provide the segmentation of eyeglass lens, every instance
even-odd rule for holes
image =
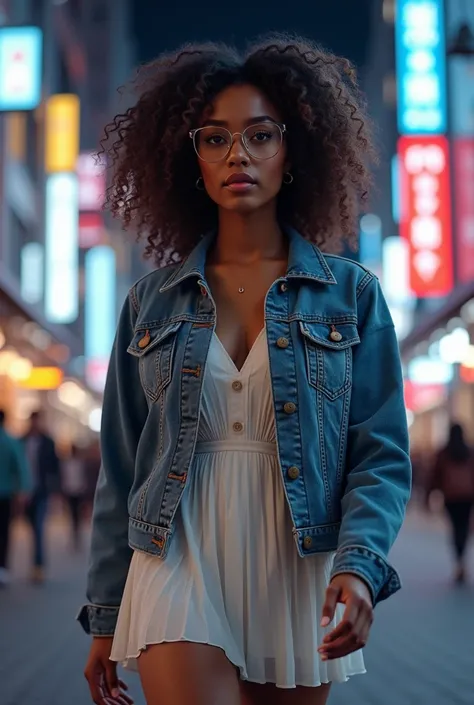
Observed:
[[[282,141],[282,132],[279,125],[271,123],[262,123],[247,127],[242,134],[242,142],[250,155],[258,159],[268,159],[274,157],[279,151]],[[210,162],[216,162],[226,158],[231,149],[232,141],[232,134],[225,128],[210,126],[198,129],[194,136],[195,149],[202,160]]]

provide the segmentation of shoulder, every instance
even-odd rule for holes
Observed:
[[[156,298],[157,293],[166,282],[182,264],[173,264],[151,271],[138,280],[129,290],[129,299],[137,315],[143,303],[148,297]]]
[[[354,288],[358,298],[369,284],[379,282],[375,274],[361,264],[348,258],[332,254],[322,253],[327,264],[338,284],[345,286],[350,285]]]

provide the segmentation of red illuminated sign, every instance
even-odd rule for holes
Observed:
[[[415,383],[409,380],[405,380],[404,385],[404,391],[405,405],[408,410],[414,413],[420,413],[428,409],[433,408],[445,402],[447,398],[447,389],[446,385],[440,384],[425,384]]]
[[[474,138],[455,138],[454,143],[454,168],[456,211],[457,215],[456,234],[457,270],[459,281],[465,283],[474,280]]]
[[[399,139],[398,149],[401,177],[401,219],[400,224],[401,234],[409,243],[410,267],[409,278],[411,291],[419,298],[444,296],[450,293],[453,287],[453,265],[448,141],[442,136],[430,136],[428,137],[403,137]]]

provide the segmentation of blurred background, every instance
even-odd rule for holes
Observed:
[[[360,217],[359,252],[348,254],[379,275],[399,334],[414,468],[414,495],[404,528],[391,557],[402,574],[406,589],[380,607],[366,656],[368,673],[334,689],[332,702],[355,705],[448,705],[474,702],[474,556],[469,542],[471,510],[474,498],[464,461],[474,440],[474,0],[332,0],[257,3],[242,0],[234,7],[211,2],[162,4],[151,0],[0,0],[0,477],[0,533],[11,527],[8,565],[0,565],[0,701],[2,705],[86,703],[90,700],[82,674],[89,642],[73,619],[83,599],[90,509],[100,460],[98,441],[103,386],[119,308],[132,282],[147,271],[138,246],[102,208],[107,175],[94,157],[104,124],[129,106],[116,89],[131,77],[137,65],[188,40],[229,40],[239,45],[268,30],[296,31],[355,61],[376,127],[381,159],[369,212]],[[31,508],[31,482],[17,455],[18,486],[13,488],[1,477],[1,468],[17,450],[23,437],[40,500]],[[461,480],[453,487],[454,465]],[[141,704],[136,680],[131,689]]]

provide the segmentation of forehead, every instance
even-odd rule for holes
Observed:
[[[236,124],[241,125],[261,116],[268,116],[276,121],[280,121],[281,117],[276,109],[264,94],[256,87],[250,84],[244,84],[229,87],[217,95],[212,105],[208,114],[209,118],[235,125]]]

